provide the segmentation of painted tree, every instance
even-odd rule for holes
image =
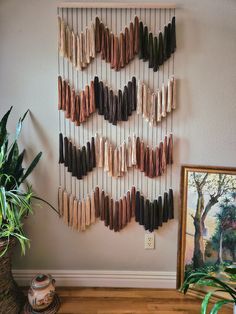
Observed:
[[[220,212],[216,214],[217,224],[214,235],[212,236],[211,241],[213,247],[218,253],[218,262],[221,263],[223,262],[223,247],[229,250],[231,255],[232,261],[236,261],[236,205],[233,197],[229,197],[223,199],[219,204]]]
[[[195,230],[194,237],[194,243],[193,264],[194,268],[200,268],[204,266],[205,259],[204,254],[204,248],[203,235],[205,228],[205,221],[207,217],[213,206],[217,204],[223,196],[225,196],[230,192],[236,191],[236,177],[232,175],[224,174],[221,173],[217,174],[212,173],[192,172],[189,177],[189,185],[196,191],[197,195],[197,199],[196,210],[194,215],[192,215]]]

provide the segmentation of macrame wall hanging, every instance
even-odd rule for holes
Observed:
[[[117,3],[73,3],[69,2],[58,6],[58,95],[59,139],[59,178],[58,203],[60,215],[67,225],[79,231],[89,230],[89,226],[100,220],[104,221],[104,225],[115,232],[122,230],[132,219],[151,232],[160,227],[170,219],[174,219],[174,208],[172,180],[173,148],[173,119],[176,106],[176,79],[174,75],[174,55],[176,48],[175,6],[171,4],[146,3],[140,4]]]

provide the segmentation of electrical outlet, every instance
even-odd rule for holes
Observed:
[[[155,247],[155,240],[154,233],[146,233],[145,236],[145,241],[144,245],[145,243],[144,248],[147,249],[154,249]]]

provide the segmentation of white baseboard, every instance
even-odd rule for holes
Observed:
[[[39,273],[51,274],[56,280],[56,285],[59,286],[88,287],[113,287],[136,288],[176,288],[176,272],[146,271],[114,271],[92,270],[13,270],[13,274],[15,279],[19,285],[24,286],[29,286],[30,282],[35,275]]]

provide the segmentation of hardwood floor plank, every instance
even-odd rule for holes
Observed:
[[[58,288],[57,291],[61,300],[61,307],[58,313],[65,314],[171,314],[175,313],[180,314],[200,314],[201,300],[191,296],[185,296],[181,293],[175,290],[169,289],[137,289],[93,288]],[[232,310],[227,308],[222,310],[219,314],[232,314]]]

